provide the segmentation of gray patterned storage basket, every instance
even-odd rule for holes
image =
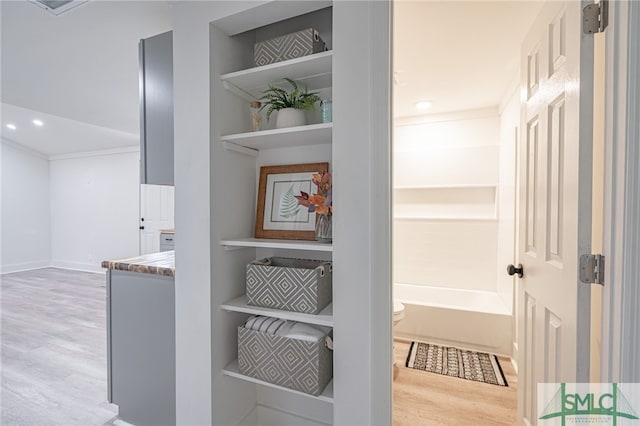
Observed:
[[[311,28],[303,30],[285,35],[261,42],[255,43],[254,48],[254,57],[256,66],[260,66],[322,52],[327,50],[324,42],[320,37],[318,31]]]
[[[327,348],[325,338],[317,342],[312,342],[284,337],[248,329],[242,326],[238,328],[238,363],[240,373],[264,381],[313,395],[319,395],[331,380],[333,375],[333,362],[332,351]]]
[[[304,313],[317,314],[332,301],[332,267],[331,262],[325,261],[273,257],[254,261],[247,266],[246,281],[246,292],[249,305],[258,306]]]

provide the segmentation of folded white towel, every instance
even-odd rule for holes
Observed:
[[[251,316],[245,324],[245,328],[262,332],[270,334],[276,334],[279,328],[283,326],[287,321],[271,317],[261,316]]]
[[[330,329],[329,327],[325,327],[292,321],[288,321],[276,331],[276,335],[284,337],[313,342],[317,342],[322,340],[329,333]]]
[[[327,334],[331,331],[331,327],[327,327],[292,321],[288,321],[280,319],[256,315],[249,318],[245,323],[244,328],[284,337],[313,342],[317,342],[323,340]]]

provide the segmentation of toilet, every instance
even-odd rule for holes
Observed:
[[[404,306],[401,302],[395,301],[394,300],[393,309],[393,322],[394,328],[404,317],[404,311],[405,307]]]
[[[395,327],[404,317],[404,312],[405,306],[400,302],[394,300],[393,309],[393,326]],[[394,355],[393,364],[393,380],[396,379],[399,373],[399,368],[396,364],[395,356]]]

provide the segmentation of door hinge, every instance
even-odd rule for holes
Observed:
[[[583,32],[586,34],[591,34],[603,32],[606,28],[608,24],[608,0],[600,0],[599,4],[590,4],[583,8]]]
[[[605,256],[598,254],[586,254],[580,256],[580,281],[587,284],[597,284],[604,285],[605,261]]]

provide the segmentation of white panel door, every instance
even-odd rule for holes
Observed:
[[[174,229],[174,186],[150,185],[142,184],[140,187],[140,255],[155,253],[160,251],[160,229]]]
[[[590,251],[591,236],[592,115],[593,97],[593,40],[581,32],[581,2],[562,2],[549,1],[544,7],[523,43],[522,50],[520,180],[520,238],[518,257],[525,270],[518,291],[519,352],[518,391],[518,424],[538,424],[536,389],[539,382],[586,382],[589,378],[589,286],[579,282],[579,255]]]

